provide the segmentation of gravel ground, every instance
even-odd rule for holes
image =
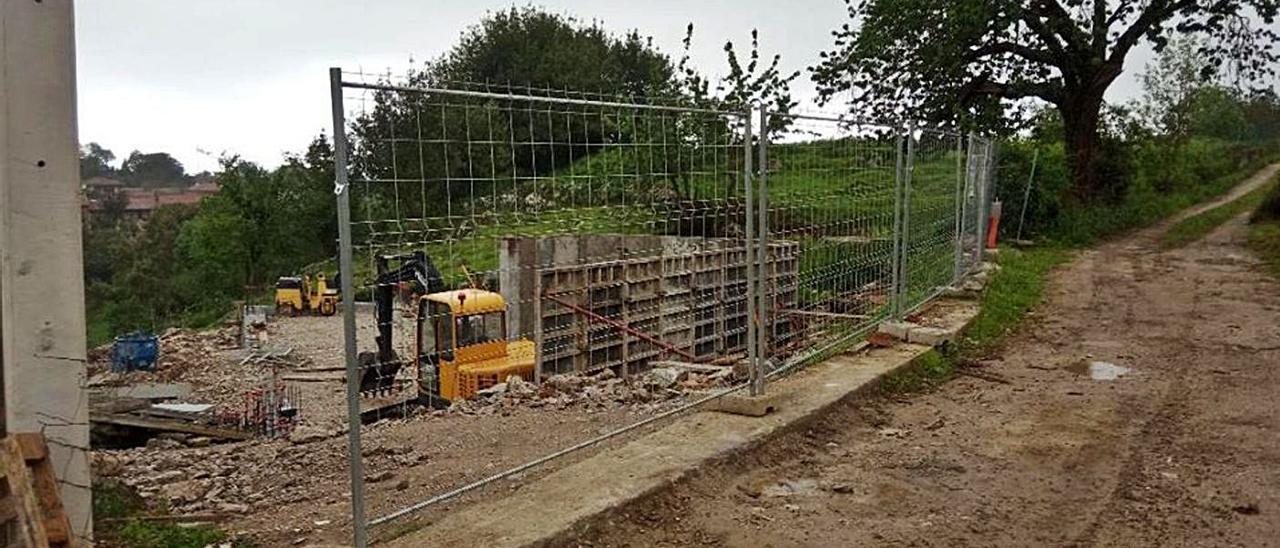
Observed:
[[[156,504],[164,504],[177,514],[224,513],[230,518],[222,525],[236,536],[251,538],[266,546],[349,541],[350,535],[350,496],[345,429],[345,386],[339,371],[332,381],[290,383],[301,388],[301,423],[290,439],[262,440],[188,448],[175,441],[148,448],[94,451],[95,471],[99,476],[119,478]],[[472,403],[450,411],[420,411],[407,418],[386,420],[363,428],[362,458],[366,479],[367,514],[371,519],[677,406],[684,400],[678,393],[615,380],[589,386],[576,396],[493,397],[492,403]],[[228,331],[175,333],[157,372],[125,376],[101,375],[100,380],[113,382],[192,382],[195,388],[192,401],[213,403],[234,402],[241,391],[264,385],[270,368],[241,362],[248,353],[235,349]],[[342,366],[342,321],[338,316],[281,318],[269,325],[268,348],[292,348],[290,358],[307,369]],[[519,488],[521,481],[593,453],[589,450],[503,482],[388,526],[392,529],[431,519],[449,506]],[[408,321],[397,327],[401,343],[406,347],[412,342]],[[372,349],[370,329],[359,338]],[[358,321],[372,325],[372,316],[363,313]]]

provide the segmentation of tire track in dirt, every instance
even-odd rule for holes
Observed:
[[[1012,382],[1008,385],[961,377],[930,393],[850,404],[831,413],[805,431],[789,434],[633,507],[583,533],[578,544],[596,546],[832,546],[837,545],[986,546],[1066,545],[1079,546],[1268,546],[1280,542],[1280,404],[1280,285],[1264,275],[1239,245],[1245,226],[1238,218],[1191,247],[1159,252],[1156,239],[1169,222],[1079,253],[1075,261],[1052,274],[1045,301],[984,365]],[[1130,374],[1113,381],[1092,381],[1086,372],[1090,361],[1104,361],[1131,368]],[[1233,194],[1260,184],[1257,177],[1241,185]]]

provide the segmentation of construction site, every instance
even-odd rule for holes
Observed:
[[[0,4],[0,545],[28,547],[249,548],[261,546],[599,546],[1270,545],[1277,536],[1275,369],[1280,305],[1280,164],[1274,164],[1280,102],[1225,87],[1203,87],[1177,101],[1155,91],[1131,112],[1103,95],[1137,44],[1156,45],[1141,86],[1160,87],[1234,54],[1260,68],[1277,54],[1248,42],[1276,41],[1273,5],[1194,3],[988,10],[872,1],[835,8],[849,19],[806,68],[764,50],[756,30],[708,49],[727,64],[727,76],[706,68],[693,32],[656,38],[533,6],[494,11],[439,5],[424,26],[420,6],[257,6],[253,19],[234,9],[232,26],[259,29],[259,40],[199,34],[197,27],[228,28],[219,11],[184,3],[175,32],[210,59],[185,59],[199,71],[140,56],[169,82],[181,73],[235,108],[210,110],[160,140],[186,143],[159,151],[116,128],[143,133],[199,110],[125,79],[93,94],[122,104],[81,102],[76,87],[138,69],[118,59],[78,76],[77,57],[132,46],[106,18],[145,13],[125,0],[77,20],[72,0]],[[430,46],[403,71],[366,72],[396,28],[407,38],[393,48]],[[270,158],[239,146],[290,126],[321,127],[302,151],[271,143]],[[1227,46],[1165,43],[1166,26],[1190,34],[1243,33]],[[450,49],[429,41],[457,9],[473,22]],[[79,137],[83,111],[116,118],[99,142]],[[280,21],[342,31],[289,36]],[[295,71],[307,74],[287,96],[268,91]],[[81,51],[81,28],[112,39]],[[234,72],[217,61],[252,43]],[[812,20],[782,36],[800,44]],[[144,33],[151,54],[164,34]],[[267,56],[256,43],[278,34]]]
[[[421,526],[453,505],[480,502],[644,437],[702,409],[720,409],[736,417],[772,414],[766,385],[832,355],[857,349],[886,320],[910,318],[931,330],[922,307],[980,273],[990,143],[946,131],[885,137],[834,117],[795,117],[787,125],[820,129],[831,136],[772,146],[749,122],[770,112],[585,101],[559,96],[491,96],[463,89],[408,89],[344,81],[334,70],[337,150],[346,150],[343,116],[368,117],[363,100],[348,110],[341,101],[374,93],[403,94],[410,114],[442,111],[440,135],[370,139],[365,146],[421,157],[418,167],[370,163],[355,171],[342,156],[335,158],[340,237],[338,257],[276,279],[267,297],[240,303],[212,328],[129,332],[88,352],[85,384],[94,486],[181,523],[212,523],[232,536],[274,545],[389,539],[400,523]],[[470,130],[504,137],[449,136],[449,119],[484,109],[485,127]],[[522,130],[509,119],[534,109],[567,122]],[[497,145],[509,148],[509,175],[498,164]]]

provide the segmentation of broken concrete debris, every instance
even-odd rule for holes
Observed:
[[[208,331],[172,330],[161,335],[162,351],[155,370],[122,374],[109,371],[109,356],[91,361],[90,373],[95,415],[130,424],[183,424],[185,430],[148,429],[150,441],[96,447],[92,466],[97,480],[116,481],[128,487],[150,505],[167,506],[174,515],[220,514],[250,522],[267,509],[294,508],[308,532],[315,507],[328,508],[344,496],[334,482],[346,474],[345,401],[341,322],[307,317],[269,323],[272,345],[251,349],[238,348],[235,328]],[[519,421],[533,429],[543,424],[568,425],[582,419],[591,426],[586,429],[548,427],[547,437],[571,442],[588,432],[607,431],[636,415],[655,414],[687,401],[684,395],[741,380],[733,374],[735,359],[714,364],[654,363],[652,368],[623,376],[607,368],[589,375],[568,374],[546,377],[538,384],[515,375],[483,391],[481,396],[434,412],[424,408],[368,426],[361,453],[370,490],[383,493],[406,492],[418,497],[452,478],[487,473],[467,461],[454,462],[442,457],[475,440],[499,440],[511,435],[490,425],[495,419]],[[293,430],[275,440],[247,435],[245,441],[229,440],[210,430],[216,417],[244,406],[246,391],[264,389],[274,373],[280,381],[291,375],[336,377],[333,381],[296,383],[304,391],[305,411]],[[447,476],[423,476],[424,467]],[[418,431],[433,432],[432,436],[406,435]],[[249,528],[275,526],[257,522]]]
[[[687,376],[687,372],[673,368],[667,368],[657,367],[649,370],[645,375],[643,381],[646,386],[658,389],[666,389],[673,386]]]
[[[318,426],[304,425],[296,428],[289,434],[288,438],[291,443],[296,444],[306,444],[324,440],[341,434],[340,430],[324,428]]]
[[[437,413],[474,414],[486,414],[505,407],[520,406],[564,409],[578,407],[596,409],[640,405],[657,405],[681,396],[687,392],[703,390],[719,386],[733,379],[732,368],[728,366],[714,366],[715,372],[698,373],[672,367],[655,367],[643,373],[621,378],[608,369],[593,375],[560,374],[545,378],[540,386],[516,376],[509,377],[506,381],[479,391],[474,399],[454,402],[449,409]]]

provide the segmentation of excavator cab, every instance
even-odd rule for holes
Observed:
[[[508,341],[506,325],[506,303],[500,294],[478,289],[463,289],[424,295],[419,300],[417,319],[417,351],[421,390],[427,399],[438,398],[449,401],[471,397],[477,392],[506,380],[506,376],[517,375],[529,380],[532,374],[534,344],[526,340]]]
[[[530,381],[534,375],[535,343],[524,339],[510,341],[506,328],[506,302],[499,293],[475,288],[446,290],[439,272],[424,253],[419,251],[408,255],[378,257],[374,296],[376,321],[378,327],[377,352],[362,352],[358,358],[361,369],[360,390],[367,394],[377,394],[390,390],[398,373],[405,364],[392,348],[394,290],[405,281],[415,286],[415,341],[412,362],[417,369],[419,398],[433,406],[471,397],[479,391],[505,381],[509,376],[516,375]]]

